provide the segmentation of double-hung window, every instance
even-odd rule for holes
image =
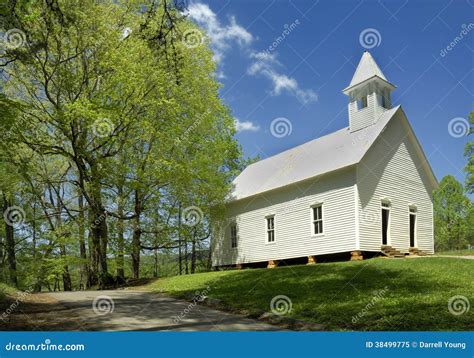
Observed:
[[[267,227],[267,242],[270,243],[275,242],[275,225],[274,216],[270,216],[266,218],[267,224],[266,229]]]
[[[313,229],[313,233],[314,235],[318,235],[323,233],[323,208],[322,204],[320,204],[312,206],[312,213]]]
[[[237,226],[236,224],[232,224],[230,228],[230,232],[231,246],[232,248],[236,248],[237,246]]]

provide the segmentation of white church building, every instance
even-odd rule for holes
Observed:
[[[229,266],[239,267],[259,263],[272,267],[289,260],[298,259],[313,263],[322,255],[345,254],[355,260],[380,253],[389,256],[399,256],[411,253],[434,253],[432,191],[438,186],[437,181],[420,144],[401,106],[392,106],[391,93],[396,87],[387,80],[370,53],[366,51],[362,56],[351,82],[342,92],[349,97],[348,114],[349,126],[250,165],[235,179],[231,198],[227,204],[224,223],[218,224],[212,239],[212,263],[214,267]]]

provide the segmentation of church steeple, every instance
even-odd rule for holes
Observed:
[[[365,50],[359,63],[349,86],[343,90],[343,93],[349,96],[349,123],[351,131],[355,131],[376,123],[384,111],[392,107],[391,100],[391,93],[396,87],[387,80],[382,72],[369,52]]]

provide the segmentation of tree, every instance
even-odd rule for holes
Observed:
[[[16,208],[13,203],[18,182],[18,178],[16,171],[9,158],[12,154],[11,149],[7,145],[10,134],[7,128],[16,125],[18,118],[18,111],[20,107],[17,103],[6,98],[5,94],[0,94],[0,113],[2,113],[2,121],[0,125],[0,129],[2,136],[0,143],[0,171],[4,174],[0,178],[0,185],[2,208],[1,212],[4,225],[4,230],[5,238],[4,243],[0,241],[0,260],[3,265],[3,257],[5,252],[9,275],[9,282],[18,288],[17,266],[15,236],[15,231],[14,226],[17,221],[23,219],[24,212]]]
[[[452,175],[447,175],[441,181],[439,187],[434,193],[434,210],[435,240],[436,250],[449,250],[466,248],[467,240],[467,235],[468,229],[467,224],[469,215],[472,213],[472,206],[470,200],[465,196],[463,186]]]
[[[235,130],[232,116],[219,97],[219,85],[215,79],[216,66],[207,44],[189,48],[181,38],[187,30],[199,31],[171,1],[135,0],[114,1],[76,0],[11,1],[0,10],[1,28],[21,29],[19,46],[7,46],[0,59],[2,81],[1,94],[6,111],[15,110],[15,116],[2,122],[8,132],[1,155],[7,165],[22,169],[18,176],[18,183],[25,190],[17,192],[19,197],[6,196],[36,209],[27,223],[19,252],[24,262],[40,262],[39,266],[23,274],[24,278],[33,272],[43,287],[58,286],[61,280],[63,289],[71,289],[75,279],[78,287],[105,286],[125,279],[128,257],[132,262],[132,277],[139,278],[142,252],[182,249],[176,243],[182,232],[175,216],[179,200],[189,205],[199,205],[207,216],[204,221],[207,225],[209,208],[223,202],[240,159],[240,149],[233,137]],[[192,234],[195,253],[198,236],[208,232],[197,228]],[[115,264],[118,279],[111,276],[109,266]],[[10,183],[7,174],[1,174],[0,182]],[[110,254],[115,254],[116,261],[110,260]]]

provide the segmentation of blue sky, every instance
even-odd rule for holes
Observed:
[[[474,76],[474,0],[420,1],[296,1],[270,1],[256,0],[190,2],[188,15],[206,30],[216,54],[219,81],[223,84],[222,97],[239,123],[238,139],[246,156],[268,157],[284,150],[347,126],[347,97],[340,91],[348,85],[364,50],[368,48],[389,81],[398,86],[392,95],[393,105],[401,104],[410,121],[439,180],[445,175],[451,174],[464,182],[465,176],[463,169],[467,159],[462,155],[468,138],[464,135],[468,113],[473,110]],[[272,135],[271,122],[280,117],[287,118],[292,133],[281,137]]]

